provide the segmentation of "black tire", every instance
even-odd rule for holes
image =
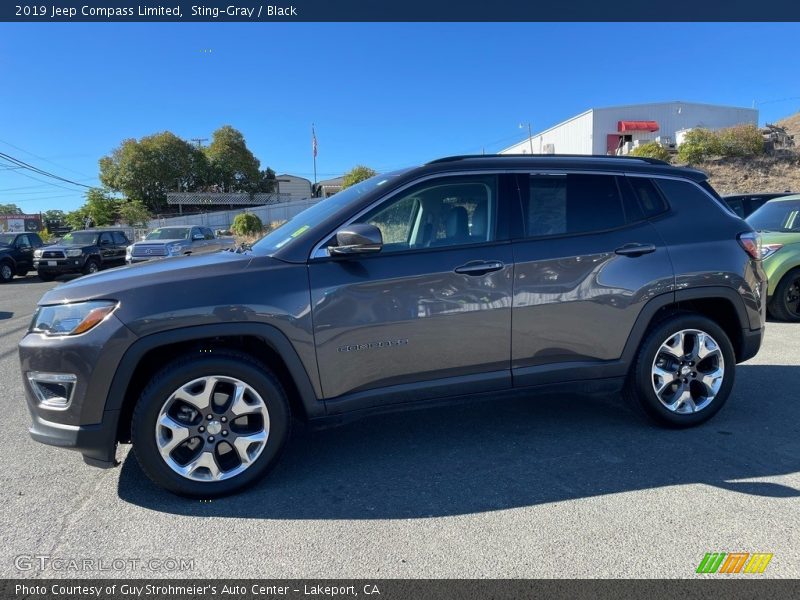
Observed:
[[[15,274],[15,269],[14,264],[7,260],[0,262],[0,283],[5,283],[10,282],[13,278]]]
[[[132,419],[131,438],[134,453],[144,473],[157,485],[179,495],[198,498],[210,498],[228,495],[249,486],[264,476],[277,462],[290,434],[291,414],[286,394],[277,378],[263,365],[248,355],[240,352],[225,350],[217,352],[197,354],[186,356],[169,364],[155,375],[143,391],[135,407]],[[197,378],[219,376],[235,378],[252,387],[260,396],[266,406],[269,418],[267,439],[257,458],[239,474],[220,481],[197,481],[186,477],[173,470],[161,455],[156,440],[156,424],[162,409],[176,390]]]
[[[37,271],[37,275],[40,280],[44,282],[50,282],[54,280],[56,276],[55,274]]]
[[[768,308],[770,315],[779,320],[791,322],[800,322],[800,267],[793,269],[784,275],[775,288],[775,292],[769,303]]]
[[[16,275],[19,277],[23,277],[27,276],[28,273],[28,269],[24,268],[18,268],[16,271]]]
[[[660,425],[675,428],[681,428],[699,425],[712,417],[723,407],[731,392],[735,378],[735,354],[730,340],[722,328],[710,319],[700,315],[688,313],[683,313],[668,318],[656,324],[643,339],[625,385],[625,396],[630,402],[638,404],[650,418]],[[674,336],[684,330],[696,330],[710,335],[716,343],[723,360],[723,370],[722,381],[716,393],[707,405],[694,412],[675,412],[666,407],[657,394],[655,388],[657,377],[653,371],[657,358],[664,359],[664,355],[659,353],[663,344],[675,339]],[[684,385],[693,395],[703,389],[699,381],[693,381],[703,374],[689,372],[687,379],[675,378],[665,390],[668,395],[671,389],[678,389],[684,380],[689,382]],[[716,358],[712,357],[702,364],[698,363],[696,369],[709,369]],[[702,405],[712,394],[698,394],[698,407]],[[683,368],[676,360],[674,366],[676,373]],[[687,364],[686,369],[694,369]]]
[[[100,269],[100,262],[94,258],[89,258],[86,262],[82,270],[82,274],[86,275],[98,272]]]

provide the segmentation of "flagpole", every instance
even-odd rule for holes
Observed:
[[[314,126],[312,122],[312,151],[313,161],[314,181],[314,185],[316,188],[317,180],[317,169],[316,165],[317,149],[317,144]]]

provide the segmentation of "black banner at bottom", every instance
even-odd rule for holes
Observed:
[[[678,598],[682,600],[723,598],[727,600],[800,598],[800,580],[757,579],[741,576],[732,576],[720,579],[700,575],[698,579],[672,580],[418,580],[391,579],[325,580],[115,580],[111,579],[79,580],[0,580],[0,597],[4,600],[16,599],[45,600],[131,600],[147,598],[153,600],[214,600],[237,599],[270,600],[339,600],[352,598],[390,600],[469,600],[556,599],[583,600],[633,598],[645,600]]]

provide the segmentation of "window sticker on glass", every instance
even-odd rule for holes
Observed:
[[[292,241],[293,237],[293,236],[285,239],[275,245],[276,249],[279,249],[291,241]]]
[[[310,228],[310,225],[304,225],[301,227],[293,233],[291,234],[291,238],[293,239],[298,237],[304,233],[304,232]]]

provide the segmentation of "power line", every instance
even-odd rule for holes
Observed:
[[[1,143],[20,151],[28,155],[58,167],[63,168],[69,171],[85,177],[90,177],[85,173],[79,172],[68,168],[58,164],[46,158],[32,153],[22,148],[4,140],[0,139],[0,143]]]
[[[76,186],[92,189],[93,186],[86,185],[54,174],[39,168],[7,154],[0,152],[0,158],[12,164],[17,165],[38,174]]]

